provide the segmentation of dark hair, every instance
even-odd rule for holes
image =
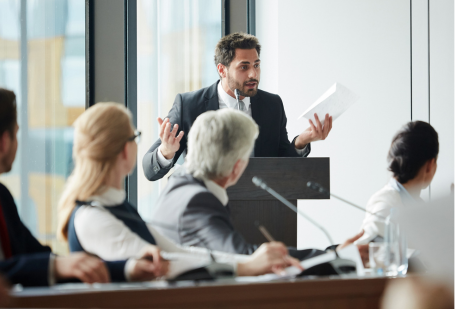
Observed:
[[[14,92],[1,88],[0,89],[0,136],[6,131],[10,132],[12,139],[15,132],[15,128],[17,121],[16,97]]]
[[[218,65],[220,63],[226,66],[229,66],[235,57],[235,49],[256,49],[259,56],[260,54],[261,47],[257,38],[253,35],[237,32],[228,35],[220,39],[216,46],[214,59],[215,61],[215,65]]]
[[[388,154],[389,171],[393,172],[394,176],[399,182],[403,184],[416,177],[417,174],[424,164],[431,159],[437,158],[439,150],[438,134],[430,124],[422,121],[414,121],[406,124],[402,128],[394,137]]]

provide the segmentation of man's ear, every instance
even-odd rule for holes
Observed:
[[[217,69],[219,74],[221,78],[226,78],[227,74],[227,67],[220,63],[217,65]]]
[[[0,134],[0,154],[1,154],[5,153],[11,142],[11,139],[10,132],[6,131],[2,133],[4,134]]]
[[[238,175],[239,171],[240,173],[241,167],[241,161],[243,160],[239,159],[238,159],[234,165],[233,169],[234,175]]]

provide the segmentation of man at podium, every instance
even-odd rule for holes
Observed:
[[[215,51],[215,62],[220,79],[211,86],[197,91],[180,94],[176,96],[173,106],[164,120],[157,118],[160,125],[159,138],[145,154],[143,160],[143,167],[146,178],[152,181],[160,179],[167,174],[183,153],[184,157],[187,149],[187,140],[186,136],[197,117],[207,111],[228,108],[239,110],[252,117],[259,126],[259,135],[250,156],[257,157],[307,157],[311,150],[311,142],[326,139],[332,127],[332,117],[325,115],[324,127],[315,114],[315,124],[309,119],[310,127],[297,136],[290,143],[286,128],[287,120],[281,98],[277,95],[257,89],[260,79],[260,53],[261,47],[256,37],[252,35],[241,33],[235,33],[224,37],[217,44]]]
[[[188,153],[185,164],[185,171],[176,171],[169,180],[158,200],[152,216],[156,222],[161,222],[154,227],[162,234],[182,245],[203,247],[213,250],[225,252],[250,255],[258,249],[260,244],[252,244],[247,242],[239,232],[234,229],[230,216],[229,201],[226,189],[231,186],[235,185],[249,163],[249,157],[259,132],[259,128],[250,117],[238,111],[226,109],[224,110],[207,112],[200,116],[195,122],[188,138]],[[287,248],[290,255],[301,260],[324,253],[315,249],[299,250],[292,248]],[[362,236],[363,232],[355,237],[346,241],[341,247],[347,246]]]

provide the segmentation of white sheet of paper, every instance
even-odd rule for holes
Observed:
[[[206,257],[196,256],[192,254],[185,253],[181,253],[171,252],[173,253],[165,252],[161,252],[161,256],[165,259],[170,260],[169,266],[169,270],[165,277],[168,279],[172,279],[185,272],[190,270],[209,265],[212,259],[208,256]]]
[[[357,273],[358,276],[364,276],[365,272],[362,260],[361,259],[360,254],[356,245],[352,244],[338,251],[338,255],[342,258],[351,260],[355,262],[356,263]]]
[[[336,83],[331,87],[317,100],[297,119],[299,119],[303,117],[307,119],[311,119],[316,126],[314,116],[315,112],[317,114],[322,125],[324,124],[325,116],[327,114],[331,115],[333,120],[337,119],[340,115],[344,113],[352,104],[356,102],[359,97],[354,93],[344,86],[339,83]]]
[[[358,276],[364,276],[365,272],[361,258],[357,248],[355,245],[351,245],[346,247],[339,251],[338,250],[338,255],[342,258],[351,260],[356,263],[357,273]],[[330,261],[335,259],[336,257],[334,252],[328,252],[328,253],[314,257],[300,262],[300,263],[304,269],[307,269],[318,264]],[[301,271],[295,267],[289,267],[285,270],[287,275],[298,275]]]
[[[301,273],[301,270],[293,266],[286,268],[282,275],[273,274],[269,274],[260,276],[242,277],[237,277],[236,280],[238,282],[265,282],[284,279],[287,278],[292,278],[296,276]],[[338,255],[342,258],[351,260],[356,263],[357,273],[358,276],[365,276],[365,270],[359,253],[357,247],[353,244],[338,251]],[[337,257],[333,251],[299,262],[305,270],[318,264],[330,261],[335,259]]]

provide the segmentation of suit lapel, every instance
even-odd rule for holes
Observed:
[[[206,100],[205,101],[205,111],[214,110],[218,110],[219,108],[219,102],[217,90],[219,79],[218,81],[208,88],[208,89],[205,96]]]
[[[255,142],[254,155],[254,157],[259,157],[262,153],[262,149],[261,145],[262,145],[261,139],[262,139],[264,134],[262,134],[263,131],[266,125],[262,122],[264,118],[262,114],[263,110],[260,107],[260,95],[258,90],[258,93],[254,96],[250,98],[251,109],[252,113],[252,117],[259,127],[259,135]]]

